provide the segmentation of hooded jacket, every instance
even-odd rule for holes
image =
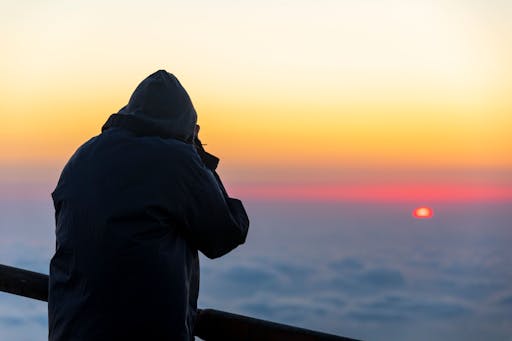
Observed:
[[[249,224],[247,215],[241,201],[228,197],[214,169],[219,160],[192,145],[197,116],[188,94],[173,75],[161,70],[151,75],[139,84],[126,106],[107,120],[100,135],[92,138],[78,149],[65,166],[52,196],[54,202],[56,226],[56,249],[50,265],[48,312],[49,316],[49,341],[75,340],[192,340],[199,287],[199,267],[198,250],[210,258],[220,257],[245,241]]]

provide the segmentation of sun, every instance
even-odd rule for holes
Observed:
[[[419,207],[415,209],[414,208],[413,215],[416,218],[422,219],[425,218],[432,218],[433,216],[433,211],[431,208],[422,206],[424,207]]]

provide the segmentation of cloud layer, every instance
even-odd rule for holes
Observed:
[[[511,213],[503,206],[467,206],[439,207],[436,218],[427,222],[413,220],[407,207],[359,205],[248,203],[252,224],[247,243],[221,259],[215,260],[201,259],[200,307],[213,308],[356,338],[371,340],[426,340],[439,339],[462,340],[505,340],[512,332],[512,253],[510,249],[512,234],[509,227]],[[53,219],[45,206],[27,211],[3,206],[0,213],[0,231],[4,234],[0,250],[0,262],[46,273],[53,246],[51,235]],[[45,339],[47,334],[46,304],[6,294],[0,294],[0,339],[19,340]],[[22,218],[24,229],[19,232],[11,228]],[[468,212],[474,212],[474,217],[467,217]]]

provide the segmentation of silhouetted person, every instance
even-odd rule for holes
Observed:
[[[172,74],[160,69],[139,84],[125,107],[109,118],[102,128],[102,133],[91,139],[79,148],[64,167],[57,186],[52,195],[54,201],[56,225],[56,251],[51,261],[50,272],[48,311],[49,315],[49,339],[53,341],[86,340],[192,340],[199,287],[199,267],[198,250],[210,258],[220,257],[244,242],[248,231],[249,221],[241,201],[228,197],[215,171],[219,159],[204,151],[197,137],[197,115],[186,91]]]

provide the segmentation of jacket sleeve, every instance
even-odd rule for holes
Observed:
[[[216,173],[206,167],[195,151],[181,160],[185,173],[181,185],[183,191],[182,212],[182,232],[187,241],[209,258],[217,258],[229,252],[239,245],[244,243],[248,232],[249,220],[241,200],[228,197],[220,179]]]

